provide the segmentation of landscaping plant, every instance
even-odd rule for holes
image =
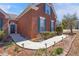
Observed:
[[[37,34],[37,38],[35,38],[31,41],[37,42],[45,40],[50,38],[56,36],[56,32],[49,32],[45,31],[47,32],[43,32],[38,35]]]
[[[56,27],[56,31],[57,35],[61,35],[63,32],[63,30],[61,26],[57,26],[59,27]]]
[[[56,33],[54,32],[42,32],[44,33],[40,33],[43,39],[45,40],[52,37],[56,35]]]
[[[70,33],[73,34],[73,28],[74,28],[76,24],[76,20],[78,20],[77,15],[75,14],[70,15],[72,14],[70,14],[66,14],[68,15],[64,15],[62,21],[62,25],[63,29],[70,29]]]
[[[51,53],[50,55],[54,56],[59,55],[62,53],[63,53],[63,48],[55,48]]]
[[[5,32],[2,30],[0,30],[0,40],[1,42],[5,35]]]
[[[41,56],[45,55],[46,49],[45,48],[41,48],[37,50],[36,51],[34,55],[37,56]]]

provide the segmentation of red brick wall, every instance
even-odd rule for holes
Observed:
[[[28,11],[28,13],[26,13],[22,16],[19,18],[18,17],[17,27],[18,33],[19,33],[24,36],[27,37],[31,38],[30,37],[31,33],[31,29],[32,25],[31,27],[32,24],[32,20],[31,22],[32,18],[30,13],[32,13],[30,11],[32,10]]]
[[[19,18],[18,19],[17,25],[18,29],[18,33],[22,34],[23,36],[31,38],[35,38],[37,36],[38,32],[38,17],[40,17],[41,16],[46,18],[46,31],[50,31],[50,16],[46,14],[45,14],[43,9],[44,5],[43,3],[42,3],[38,5],[39,9],[37,10],[32,9],[27,12],[22,16]],[[54,21],[56,21],[55,15],[52,13],[52,17]],[[55,22],[54,23],[55,26]]]
[[[13,23],[17,24],[17,20],[11,20],[10,19],[9,24],[11,23]]]
[[[38,18],[41,16],[46,18],[46,31],[50,31],[50,20],[54,20],[54,29],[55,31],[56,21],[56,17],[55,19],[56,16],[53,12],[52,15],[52,19],[50,19],[51,15],[50,17],[49,15],[44,13],[44,9],[42,8],[44,8],[44,4],[40,4],[38,5],[39,9],[35,11],[34,9],[32,12],[32,23],[33,21],[34,23],[35,21],[36,25],[33,25],[33,23],[32,24],[33,28],[32,26],[32,33],[31,31],[32,35],[31,33],[32,36],[30,37],[35,38],[37,36],[38,32]]]
[[[3,23],[4,25],[3,26],[6,27],[6,29],[3,29],[4,31],[8,32],[8,18],[6,18],[6,16],[0,12],[0,16],[3,19]],[[6,24],[6,25],[5,25]]]

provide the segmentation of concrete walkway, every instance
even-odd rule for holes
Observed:
[[[68,36],[69,35],[62,35],[53,37],[48,39],[41,42],[33,42],[24,38],[18,34],[12,34],[10,35],[16,43],[18,45],[25,48],[31,49],[35,49],[46,48],[45,43],[47,46],[47,48],[55,44],[56,43],[57,43]]]

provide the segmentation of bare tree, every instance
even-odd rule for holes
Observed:
[[[62,22],[62,25],[64,29],[65,29],[69,28],[72,35],[73,31],[74,30],[72,30],[75,25],[75,20],[76,22],[77,18],[76,14],[71,15],[69,14],[65,15],[64,15]]]

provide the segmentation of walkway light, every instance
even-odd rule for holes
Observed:
[[[54,44],[55,46],[55,42],[54,40]]]
[[[62,39],[63,41],[63,36]]]
[[[22,47],[24,48],[24,43],[22,43]]]

